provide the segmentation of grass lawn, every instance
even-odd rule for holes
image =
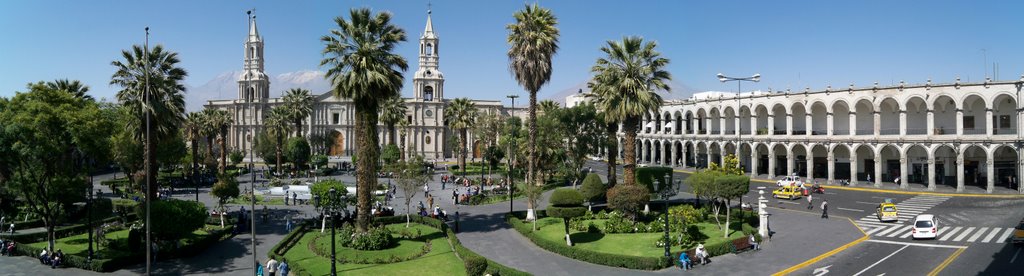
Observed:
[[[579,232],[570,229],[571,237],[576,247],[599,252],[633,256],[648,256],[655,257],[664,255],[664,248],[655,246],[658,239],[663,237],[664,233],[632,233],[610,234]],[[546,239],[564,243],[564,227],[561,219],[547,217],[537,221],[539,236]],[[716,243],[726,240],[716,224],[712,221],[697,224],[701,232],[709,238],[700,242],[705,244]],[[738,238],[743,236],[742,231],[731,230],[730,239]],[[598,227],[603,227],[604,220],[593,220]],[[683,250],[676,245],[671,251],[678,252]],[[733,229],[739,228],[739,222],[733,222]]]
[[[88,233],[78,235],[62,238],[55,241],[55,248],[60,250],[66,254],[87,256],[88,244]],[[131,252],[116,251],[112,251],[105,247],[94,244],[94,252],[109,258],[114,256],[131,255]],[[129,230],[125,229],[105,234],[107,239],[111,241],[122,239],[127,239]],[[209,235],[209,233],[201,229],[195,231],[188,237],[182,239],[183,244],[187,244],[206,235]],[[48,244],[46,240],[28,245],[40,248],[45,248]]]
[[[256,195],[256,205],[285,205],[283,197],[266,198],[262,195]],[[236,197],[227,202],[227,204],[252,204],[248,198]]]
[[[432,243],[432,250],[423,256],[410,261],[388,264],[337,264],[338,274],[349,275],[465,275],[464,263],[457,258],[449,245],[447,239],[436,229],[427,226],[414,223],[412,227],[421,229],[424,236],[428,236]],[[289,262],[297,264],[313,275],[330,275],[330,262],[328,258],[318,256],[310,250],[309,245],[320,232],[312,231],[303,235],[298,244],[285,253],[285,257]],[[412,250],[420,250],[414,242],[404,246],[400,243],[397,247],[385,250],[398,254]],[[371,254],[367,251],[359,251],[339,247],[338,251],[340,256],[350,256],[354,254]],[[387,227],[394,229],[402,228],[405,224],[394,224]],[[324,246],[329,245],[329,240],[325,240]],[[434,232],[427,232],[428,228]],[[372,252],[380,254],[385,252]]]
[[[338,258],[345,260],[365,260],[369,261],[381,259],[389,259],[393,256],[397,256],[404,259],[418,255],[422,252],[425,244],[424,240],[431,240],[433,248],[434,239],[441,238],[442,243],[441,246],[446,246],[447,242],[444,239],[444,234],[439,230],[435,228],[420,224],[411,224],[409,229],[414,235],[418,229],[421,236],[416,239],[403,239],[399,237],[398,232],[405,228],[405,224],[393,224],[387,226],[393,233],[397,241],[396,245],[390,248],[383,250],[359,250],[341,247],[341,236],[336,237],[336,248],[338,251]],[[320,237],[317,241],[317,248],[330,249],[330,235]]]

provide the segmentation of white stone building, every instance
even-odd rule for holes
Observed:
[[[905,189],[915,184],[933,191],[940,184],[961,191],[973,186],[992,192],[999,188],[1021,191],[1017,178],[1023,164],[1021,122],[1022,106],[1019,100],[1024,77],[1018,81],[986,81],[982,83],[956,83],[912,85],[901,84],[891,87],[844,88],[815,91],[728,95],[666,103],[657,114],[649,114],[643,121],[637,141],[637,163],[698,167],[705,167],[709,161],[719,163],[724,155],[736,154],[747,172],[772,178],[793,173],[825,180],[849,180],[856,185],[893,185],[895,178],[901,179],[900,187]]]
[[[444,97],[444,75],[439,69],[439,38],[433,29],[432,22],[428,11],[426,26],[419,40],[418,68],[413,77],[413,98],[404,98],[407,109],[406,119],[411,122],[406,137],[398,137],[399,145],[403,144],[415,154],[422,154],[429,160],[455,157],[457,145],[454,141],[457,137],[446,126],[443,113],[450,100]],[[206,107],[227,110],[233,115],[234,124],[229,131],[229,147],[248,151],[255,136],[260,130],[264,118],[271,109],[282,104],[282,98],[269,98],[270,80],[265,72],[264,41],[257,29],[254,17],[250,21],[248,37],[244,44],[244,72],[238,81],[238,94],[236,99],[215,100],[209,101]],[[337,98],[329,91],[313,91],[315,99],[313,110],[310,116],[304,120],[301,131],[303,135],[322,135],[326,137],[337,137],[327,151],[331,156],[350,156],[356,152],[355,145],[354,108],[351,101]],[[498,113],[506,115],[513,110],[505,107],[499,100],[472,100],[482,113]],[[477,143],[467,143],[471,157],[480,158],[481,146]],[[388,135],[386,127],[379,125],[379,139],[382,145],[386,143]],[[478,141],[470,131],[468,141]],[[523,114],[518,110],[516,115]]]

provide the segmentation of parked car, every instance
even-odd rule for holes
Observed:
[[[781,187],[784,186],[803,186],[803,182],[800,178],[799,176],[785,176],[784,178],[777,181],[777,186]]]
[[[912,232],[913,239],[933,239],[937,237],[938,223],[937,219],[933,215],[927,214],[917,215],[914,221]]]

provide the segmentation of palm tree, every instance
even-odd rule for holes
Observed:
[[[560,108],[560,104],[554,101],[550,100],[544,100],[539,103],[538,107],[539,111],[543,114]]]
[[[314,99],[309,90],[298,88],[293,88],[285,92],[285,94],[282,98],[290,119],[294,122],[296,137],[302,137],[302,121],[308,117],[312,111]]]
[[[155,153],[156,145],[174,135],[178,135],[178,129],[184,120],[185,109],[184,96],[185,87],[183,81],[188,72],[176,65],[180,62],[176,53],[165,51],[160,44],[149,50],[140,45],[133,45],[131,49],[121,51],[124,59],[111,62],[116,69],[109,84],[122,87],[116,96],[120,104],[127,108],[137,120],[128,120],[125,127],[135,134],[135,138],[141,140],[147,135],[151,140],[146,145],[146,178],[151,183],[156,183],[156,158]],[[147,199],[151,198],[156,199],[156,185],[150,185],[147,189]],[[147,114],[152,126],[147,129],[144,124]],[[149,93],[149,100],[147,103],[145,96],[147,89]]]
[[[388,144],[392,145],[396,145],[395,126],[399,121],[403,121],[405,119],[407,108],[403,99],[399,97],[392,97],[382,103],[380,111],[380,120],[387,128]]]
[[[537,3],[532,6],[526,5],[524,9],[513,14],[516,22],[505,26],[509,33],[507,40],[510,47],[507,53],[510,71],[518,83],[529,92],[528,144],[527,189],[533,189],[536,184],[536,140],[537,122],[536,118],[537,100],[536,95],[540,88],[549,81],[552,73],[552,59],[558,49],[559,31],[557,27],[557,19],[549,9],[541,8]],[[534,219],[533,212],[536,199],[531,196],[528,202],[528,219]],[[531,191],[526,191],[531,195]]]
[[[194,182],[196,178],[195,171],[197,167],[198,149],[198,142],[201,137],[203,137],[202,129],[205,122],[202,113],[198,112],[188,112],[186,118],[182,127],[184,138],[190,142],[192,161],[190,173],[190,177]]]
[[[361,233],[367,230],[371,220],[370,207],[371,193],[376,184],[377,162],[379,155],[377,135],[378,113],[381,103],[389,98],[397,97],[404,81],[403,73],[408,67],[406,60],[400,55],[393,53],[397,44],[406,40],[406,32],[391,23],[391,14],[387,12],[374,14],[367,8],[350,10],[350,22],[341,16],[334,18],[338,28],[330,30],[330,34],[323,36],[320,40],[326,44],[322,53],[325,57],[320,64],[328,67],[325,77],[331,80],[335,97],[353,100],[354,105],[357,155],[357,191],[358,207],[357,228]]]
[[[77,80],[61,79],[45,83],[50,89],[59,90],[65,91],[71,93],[74,97],[87,100],[93,100],[92,96],[86,94],[90,88],[88,86],[83,84]]]
[[[203,161],[205,165],[208,165],[207,170],[211,170],[212,164],[216,162],[213,152],[213,147],[214,141],[219,130],[212,120],[217,116],[215,109],[204,109],[200,115],[201,115],[200,121],[202,122],[200,132],[201,136],[206,138],[206,153]]]
[[[590,84],[596,99],[597,106],[605,113],[606,123],[621,122],[625,133],[624,152],[624,182],[628,185],[635,184],[635,172],[636,158],[635,143],[637,130],[642,116],[658,109],[664,100],[654,90],[670,91],[667,81],[671,80],[671,74],[664,69],[670,61],[655,50],[656,42],[645,42],[639,36],[623,37],[622,42],[610,41],[600,50],[608,55],[597,60],[591,71],[595,76]]]
[[[399,132],[401,143],[400,147],[401,151],[401,160],[405,160],[408,151],[406,147],[406,137],[410,124],[408,120],[400,120],[398,124]]]
[[[282,156],[284,144],[284,138],[288,136],[289,130],[289,123],[290,115],[287,109],[283,107],[272,108],[268,116],[265,118],[263,126],[268,136],[275,141],[276,163],[277,174],[282,173]]]
[[[458,150],[459,158],[458,164],[465,178],[467,149],[466,149],[468,129],[474,125],[477,114],[476,105],[467,98],[457,98],[450,103],[444,110],[444,116],[449,128],[454,132],[459,133],[459,146]]]
[[[207,118],[210,127],[215,130],[220,150],[220,162],[218,168],[219,173],[224,175],[226,168],[226,159],[228,154],[226,146],[226,142],[229,128],[234,122],[232,116],[227,110],[216,109],[211,112],[211,116]]]

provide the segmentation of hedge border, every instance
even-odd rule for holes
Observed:
[[[445,234],[449,244],[458,259],[463,260],[463,266],[466,267],[467,259],[472,259],[468,256],[474,256],[486,259],[488,266],[484,273],[496,276],[500,275],[513,276],[530,276],[531,274],[512,268],[508,267],[482,256],[463,246],[453,230],[445,223],[439,220],[422,216],[414,215],[409,217],[409,221],[422,224],[439,229]],[[307,228],[314,224],[316,220],[306,220],[298,226],[268,252],[268,257],[279,259],[283,258],[284,254],[298,243],[305,234]],[[372,223],[380,225],[406,223],[406,217],[401,215],[396,216],[382,217],[376,218]],[[291,271],[299,275],[312,275],[296,263],[289,263],[289,267]]]
[[[581,261],[608,266],[644,270],[659,270],[673,266],[680,253],[686,251],[672,252],[673,259],[669,260],[662,256],[654,257],[645,257],[622,255],[600,252],[568,246],[561,242],[550,241],[535,234],[531,226],[522,221],[527,214],[524,210],[506,214],[506,220],[518,232],[538,246],[550,252]],[[716,256],[733,253],[732,241],[749,238],[745,236],[735,239],[727,240],[717,243],[704,245],[710,256]],[[545,210],[536,210],[537,217],[542,217],[546,214]],[[760,241],[760,236],[756,236],[757,240]]]

